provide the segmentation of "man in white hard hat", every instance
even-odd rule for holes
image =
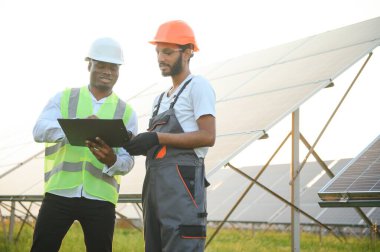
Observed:
[[[119,43],[108,37],[95,40],[92,45],[86,58],[90,75],[89,85],[78,88],[68,88],[51,98],[40,115],[33,129],[33,135],[36,142],[46,142],[44,175],[45,185],[45,196],[41,206],[35,227],[31,251],[58,251],[63,239],[73,222],[77,220],[82,226],[87,251],[112,251],[112,244],[115,220],[115,208],[118,198],[121,176],[126,174],[133,168],[134,160],[124,148],[112,148],[100,138],[87,142],[87,147],[70,146],[57,120],[59,118],[79,118],[122,119],[127,129],[133,133],[137,134],[137,116],[131,107],[123,101],[112,91],[119,75],[119,67],[123,62],[123,53]]]
[[[162,75],[170,77],[173,85],[154,100],[152,116],[149,122],[149,130],[136,136],[125,147],[131,155],[146,155],[146,174],[143,189],[143,204],[145,251],[150,252],[170,251],[193,252],[199,252],[204,250],[206,235],[207,214],[206,207],[206,187],[208,183],[205,178],[204,159],[210,146],[214,146],[216,129],[215,122],[215,94],[210,82],[201,76],[191,74],[189,66],[193,52],[199,51],[192,28],[186,23],[180,20],[174,20],[162,24],[157,31],[155,38],[150,43],[155,45],[157,59]]]

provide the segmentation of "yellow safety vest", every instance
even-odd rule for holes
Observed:
[[[67,141],[56,143],[47,143],[45,147],[45,171],[44,175],[45,185],[45,192],[56,190],[75,188],[82,185],[86,193],[110,202],[116,204],[118,200],[118,195],[121,179],[120,175],[113,176],[109,176],[103,173],[104,164],[98,161],[87,147],[72,146]],[[92,98],[89,90],[87,86],[80,88],[67,89],[62,93],[61,104],[61,110],[62,118],[86,118],[93,114]],[[132,108],[112,93],[101,106],[99,110],[96,114],[100,119],[123,119],[126,126],[132,113]]]

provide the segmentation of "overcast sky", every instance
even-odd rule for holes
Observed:
[[[200,66],[288,42],[380,16],[380,1],[372,0],[323,0],[313,1],[299,0],[283,1],[268,0],[264,1],[240,0],[194,0],[190,1],[154,0],[125,1],[109,0],[105,1],[93,0],[67,0],[63,1],[41,0],[0,0],[0,13],[1,35],[0,48],[3,95],[0,101],[2,120],[0,128],[3,145],[20,141],[32,141],[31,134],[32,126],[48,99],[63,88],[86,85],[88,81],[87,65],[83,60],[92,41],[97,37],[112,36],[123,45],[126,64],[121,68],[120,77],[115,90],[123,98],[127,98],[161,78],[157,65],[153,46],[147,43],[154,35],[159,24],[172,19],[183,19],[192,26],[198,40],[200,51],[192,61],[192,66]],[[5,156],[0,154],[0,165],[3,161]],[[4,153],[5,147],[1,146],[0,150]]]

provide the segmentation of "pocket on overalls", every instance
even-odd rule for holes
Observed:
[[[198,208],[198,206],[195,200],[195,175],[196,167],[194,166],[178,165],[176,166],[178,174],[188,194],[196,208]]]
[[[206,226],[204,225],[180,225],[179,228],[180,237],[184,239],[205,239],[206,237]]]
[[[167,124],[169,120],[170,116],[171,115],[166,115],[164,116],[160,119],[155,122],[150,126],[149,127],[147,130],[148,131],[152,131],[158,127],[158,126]]]

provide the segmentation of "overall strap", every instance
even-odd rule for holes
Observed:
[[[170,108],[173,108],[178,99],[180,95],[186,87],[191,81],[193,79],[189,79],[183,86],[179,91],[172,103],[171,102]]]
[[[153,117],[157,116],[160,106],[160,104],[165,93],[164,91],[160,96],[157,104],[154,110],[152,117]]]

